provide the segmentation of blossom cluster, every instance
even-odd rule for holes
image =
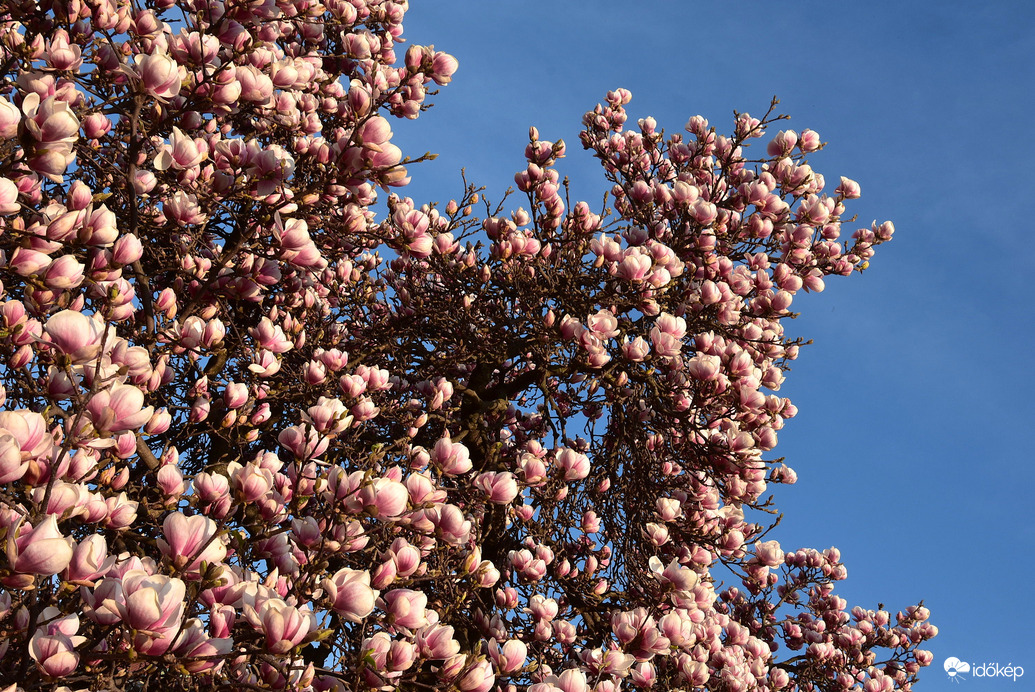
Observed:
[[[806,159],[823,146],[814,131],[778,130],[755,160],[745,150],[781,117],[738,115],[728,138],[697,116],[667,138],[650,117],[627,128],[629,92],[618,89],[584,117],[581,143],[598,158],[611,185],[611,210],[569,201],[557,166],[567,147],[531,129],[514,196],[477,215],[483,192],[473,186],[442,206],[399,196],[415,164],[392,142],[393,122],[417,118],[459,67],[452,55],[403,40],[406,0],[48,0],[13,0],[0,9],[0,671],[0,689],[325,690],[421,689],[616,692],[621,689],[819,689],[908,690],[932,656],[919,646],[937,633],[921,603],[898,614],[849,607],[832,589],[847,573],[836,549],[786,551],[767,534],[771,484],[794,483],[795,473],[768,455],[796,408],[777,392],[801,344],[782,328],[799,291],[822,292],[826,277],[860,272],[895,229],[886,222],[841,237],[846,204],[861,192],[847,177],[831,192]],[[723,564],[740,583],[723,586],[714,571]]]

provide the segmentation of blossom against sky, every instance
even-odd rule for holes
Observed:
[[[936,661],[927,676],[935,690],[945,683],[940,663],[949,656],[1035,667],[1031,624],[1021,616],[1035,609],[1035,597],[1026,587],[1035,568],[1035,454],[1031,449],[1033,312],[1028,287],[1035,257],[1029,241],[1030,163],[1035,153],[1025,122],[1035,105],[1035,6],[1025,2],[853,3],[581,2],[566,0],[495,3],[412,1],[406,24],[410,41],[430,41],[459,58],[461,68],[432,111],[416,123],[396,127],[396,141],[411,157],[430,149],[439,159],[413,168],[407,194],[424,203],[460,194],[460,167],[496,201],[521,166],[529,126],[536,125],[545,139],[566,139],[569,153],[560,170],[572,179],[572,198],[598,203],[606,189],[599,167],[577,144],[581,116],[616,86],[633,91],[632,117],[653,116],[668,132],[679,132],[690,116],[700,113],[721,131],[731,129],[733,110],[762,115],[775,94],[793,129],[814,128],[829,146],[811,162],[830,182],[845,174],[862,185],[859,226],[890,218],[898,227],[894,242],[882,247],[862,280],[828,282],[827,295],[794,303],[802,313],[790,332],[815,340],[796,362],[781,393],[792,398],[801,413],[783,430],[777,450],[800,475],[797,486],[778,488],[777,505],[787,516],[774,534],[785,546],[840,547],[850,575],[837,591],[851,602],[874,608],[879,599],[893,610],[925,598],[942,633],[931,645]]]

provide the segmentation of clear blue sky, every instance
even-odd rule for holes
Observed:
[[[864,196],[851,207],[862,222],[894,220],[896,240],[881,248],[865,276],[829,281],[826,293],[794,304],[804,312],[789,331],[816,341],[799,358],[782,391],[800,408],[776,449],[800,475],[797,486],[778,489],[778,505],[787,515],[776,536],[786,548],[839,546],[850,573],[837,591],[852,604],[872,608],[881,600],[893,611],[924,598],[941,633],[932,645],[936,657],[919,690],[950,689],[941,661],[948,657],[1026,667],[1022,681],[966,679],[970,689],[1035,689],[1035,497],[1035,406],[1032,393],[1035,302],[1031,210],[1035,203],[1031,118],[1035,110],[1035,2],[768,2],[563,0],[511,2],[412,0],[405,36],[458,56],[461,68],[420,122],[395,124],[396,142],[412,157],[431,149],[440,159],[413,170],[414,183],[403,192],[423,203],[459,195],[461,166],[497,200],[521,165],[528,125],[537,125],[544,139],[566,139],[569,153],[560,170],[572,178],[574,197],[597,203],[606,187],[599,168],[578,144],[579,118],[615,86],[632,90],[631,118],[653,115],[667,131],[680,131],[690,115],[701,114],[725,132],[735,109],[761,115],[775,94],[794,129],[814,128],[829,145],[811,163],[831,181],[843,174],[860,182]]]

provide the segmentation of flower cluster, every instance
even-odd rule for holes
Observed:
[[[632,688],[729,690],[822,689],[908,690],[932,656],[919,646],[937,633],[921,604],[898,614],[849,607],[832,589],[847,573],[836,550],[787,552],[765,536],[771,483],[794,483],[795,472],[767,456],[796,407],[777,393],[800,344],[782,326],[799,291],[822,292],[826,277],[860,272],[894,227],[880,223],[841,238],[846,203],[861,192],[847,177],[831,192],[805,158],[822,147],[816,132],[781,130],[751,159],[746,148],[781,117],[739,115],[728,138],[695,116],[682,135],[665,135],[650,117],[627,129],[628,91],[616,90],[584,118],[581,141],[600,161],[612,187],[613,210],[567,200],[557,165],[567,148],[531,129],[513,207],[507,199],[477,216],[482,190],[472,187],[444,205],[421,204],[390,191],[407,184],[413,162],[392,141],[393,121],[417,118],[458,67],[449,54],[402,40],[406,0],[53,0],[43,4],[14,0],[0,10],[0,586],[0,689],[262,689],[312,691],[420,689],[610,692]],[[741,583],[723,589],[712,570],[722,563]]]

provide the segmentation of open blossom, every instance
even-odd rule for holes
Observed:
[[[465,518],[462,511],[456,506],[447,504],[427,511],[426,515],[435,528],[436,534],[447,543],[456,545],[464,543],[469,539],[471,531],[471,522]]]
[[[23,456],[18,442],[12,434],[5,429],[0,429],[0,483],[8,483],[20,479],[28,471],[29,460]]]
[[[323,581],[322,585],[330,600],[332,609],[340,616],[351,622],[358,622],[370,615],[375,606],[375,602],[379,592],[370,587],[370,572],[363,570],[354,570],[345,568],[337,572],[330,578]]]
[[[487,660],[483,659],[467,670],[462,676],[457,684],[459,688],[462,692],[487,692],[493,687],[495,680],[495,676],[492,670],[491,663]]]
[[[375,516],[381,518],[391,518],[400,516],[406,508],[409,498],[408,490],[403,483],[387,478],[377,478],[372,483],[362,486],[357,494],[357,501]]]
[[[47,339],[61,352],[69,357],[74,364],[89,362],[98,354],[101,348],[104,329],[101,323],[79,312],[68,310],[64,310],[50,316],[44,328]]]
[[[73,145],[78,138],[80,123],[68,103],[52,95],[42,100],[38,93],[34,92],[25,96],[22,103],[22,110],[25,116],[23,122],[26,130],[33,139],[35,143],[29,163],[34,170],[56,182],[63,182],[62,175],[75,158]]]
[[[107,509],[107,513],[104,524],[108,527],[114,529],[125,529],[132,525],[137,517],[137,511],[139,507],[139,503],[129,499],[126,492],[121,492],[116,496],[106,498],[105,503]]]
[[[436,51],[432,60],[432,77],[437,84],[441,85],[445,85],[451,82],[453,75],[458,68],[459,64],[456,58],[444,52]]]
[[[198,225],[204,223],[207,217],[201,210],[196,195],[178,191],[164,201],[164,212],[181,225]]]
[[[44,282],[48,288],[56,290],[63,290],[77,287],[83,282],[85,266],[72,255],[64,255],[51,263],[47,268],[44,278]]]
[[[108,559],[108,553],[107,542],[102,535],[94,534],[81,541],[75,548],[65,575],[66,580],[72,582],[89,582],[97,578],[103,573],[114,563],[114,559]]]
[[[22,117],[22,115],[18,108],[5,97],[0,97],[0,137],[7,139],[14,139],[17,135],[18,125]]]
[[[617,321],[614,315],[609,310],[603,309],[594,314],[589,316],[587,323],[588,327],[598,339],[605,340],[617,336],[619,332],[617,328]]]
[[[234,645],[231,637],[210,637],[201,621],[197,618],[193,618],[188,621],[173,645],[176,654],[187,660],[184,664],[185,669],[189,672],[194,674],[217,670],[223,665],[222,657],[228,655]]]
[[[207,154],[193,139],[186,135],[177,127],[173,127],[170,139],[170,144],[164,146],[155,159],[154,165],[157,170],[162,171],[169,169],[186,169],[195,166],[205,159]]]
[[[29,647],[29,654],[43,672],[50,677],[57,678],[65,677],[75,671],[78,666],[80,658],[74,647],[86,641],[87,637],[79,636],[70,636],[60,631],[56,631],[48,634],[41,630],[35,633],[30,640]]]
[[[755,542],[755,548],[756,554],[759,560],[764,564],[771,567],[777,566],[783,563],[784,559],[784,553],[781,549],[778,541],[767,541],[765,542]]]
[[[182,580],[164,575],[150,575],[139,569],[131,569],[121,576],[121,581],[125,602],[117,604],[122,619],[127,625],[141,632],[134,638],[134,645],[143,653],[160,656],[172,645],[172,639],[179,627],[185,605],[185,585]]]
[[[179,512],[172,512],[163,521],[163,531],[165,539],[158,539],[158,544],[163,554],[171,560],[175,568],[196,573],[202,562],[213,563],[221,561],[226,555],[227,548],[217,533],[218,527],[212,519],[201,515],[187,516]]]
[[[588,476],[590,469],[590,463],[588,457],[584,454],[575,451],[569,448],[563,448],[556,454],[556,461],[557,465],[563,472],[564,479],[568,481],[582,479]]]
[[[159,99],[169,99],[180,93],[182,82],[181,69],[176,61],[166,53],[162,51],[156,51],[146,54],[139,54],[134,56],[135,72],[147,93]]]
[[[71,561],[74,553],[72,539],[61,534],[57,524],[57,516],[50,514],[34,527],[25,522],[16,536],[9,533],[6,549],[8,563],[15,572],[26,574],[53,575],[65,569]]]
[[[21,205],[18,201],[19,191],[16,184],[8,178],[0,177],[0,215],[7,215],[16,213],[21,210]]]
[[[386,593],[383,597],[386,604],[385,608],[389,615],[389,621],[394,625],[411,629],[419,628],[427,624],[426,610],[428,599],[424,593],[408,589],[396,589]]]
[[[509,472],[486,472],[478,476],[473,483],[481,490],[489,501],[498,504],[509,504],[517,497],[519,490],[515,476]]]
[[[454,443],[447,436],[437,441],[432,451],[432,460],[446,475],[462,475],[472,468],[469,451],[466,446],[458,442]]]
[[[665,567],[658,558],[652,556],[649,566],[651,570],[655,575],[658,580],[665,584],[669,584],[674,588],[678,590],[685,591],[693,588],[698,582],[699,578],[697,574],[691,570],[682,566],[675,559]]]
[[[138,387],[116,383],[109,389],[98,392],[90,399],[87,409],[91,415],[93,426],[99,430],[114,433],[137,429],[149,421],[154,412],[154,406],[143,406],[144,394]]]
[[[508,675],[521,669],[525,664],[527,656],[527,645],[519,640],[507,640],[501,647],[495,639],[491,639],[489,643],[489,655],[497,666],[501,674]]]
[[[265,637],[266,650],[275,654],[286,653],[302,642],[316,627],[316,620],[312,612],[305,608],[297,608],[278,598],[268,598],[256,609],[249,605],[245,605],[245,614],[251,624],[261,630]]]
[[[50,455],[54,445],[54,439],[49,433],[46,421],[40,414],[26,410],[0,410],[0,479],[9,477],[10,481],[0,481],[8,482],[21,478],[28,469],[28,465],[31,460]]]

